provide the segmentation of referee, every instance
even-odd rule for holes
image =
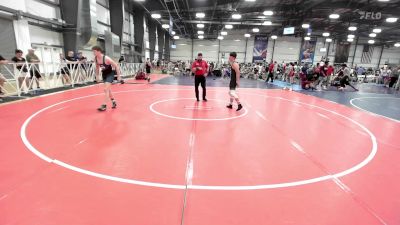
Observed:
[[[207,101],[206,96],[206,77],[208,73],[208,66],[206,61],[202,60],[202,53],[198,53],[198,55],[197,60],[193,62],[192,67],[192,71],[195,75],[195,92],[197,101],[199,101],[199,92],[198,88],[199,84],[201,84],[203,97],[203,101]]]

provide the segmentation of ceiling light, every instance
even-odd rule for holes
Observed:
[[[260,31],[259,30],[258,28],[253,28],[252,31],[256,33]]]
[[[204,31],[199,31],[196,33],[200,34],[204,34]]]
[[[267,10],[269,11],[264,11],[263,14],[267,16],[272,16],[274,14],[273,11]]]
[[[161,18],[161,15],[159,14],[151,14],[151,17],[157,19]]]
[[[306,29],[310,27],[310,24],[302,24],[302,28],[305,28]]]
[[[221,31],[221,35],[225,36],[225,35],[229,34],[225,31]]]
[[[172,31],[171,34],[174,35],[177,33],[174,31]]]
[[[373,38],[377,36],[377,34],[376,33],[373,33],[369,34],[369,37],[373,37]]]
[[[368,43],[370,44],[374,44],[375,42],[375,40],[369,40]]]
[[[252,35],[246,33],[244,36],[248,38],[249,37]]]
[[[181,38],[178,36],[173,36],[173,39],[177,40]]]
[[[205,13],[196,13],[196,17],[199,18],[204,18],[205,17]]]
[[[333,19],[337,19],[341,16],[338,14],[332,14],[328,16],[330,17],[329,18]]]
[[[332,40],[331,38],[327,38],[326,41],[327,42],[329,43],[333,41]]]
[[[380,2],[389,2],[391,0],[377,0]]]
[[[167,29],[171,26],[167,24],[162,24],[162,28],[163,28]]]
[[[312,33],[307,33],[308,36],[312,35],[310,34]]]
[[[349,42],[353,42],[355,40],[352,38],[348,38],[347,41]]]
[[[382,31],[382,29],[378,28],[372,30],[374,31],[372,32],[377,33],[381,33]]]
[[[233,14],[232,17],[234,19],[241,19],[242,16],[239,14]]]
[[[396,47],[400,47],[400,43],[395,43],[394,46]]]
[[[355,37],[356,36],[351,34],[349,35],[348,36],[349,39],[354,39]]]
[[[330,34],[331,33],[326,32],[322,33],[322,36],[327,37],[331,36],[330,35]]]
[[[272,25],[272,22],[270,21],[266,21],[262,24],[265,25],[269,25],[267,26]]]
[[[258,18],[263,19],[268,18],[265,16],[258,16]]]
[[[257,0],[244,0],[247,2],[255,2]]]
[[[392,18],[388,18],[387,17],[386,22],[392,23],[397,22],[398,18],[390,17]]]
[[[353,26],[351,26],[347,29],[350,31],[356,31],[357,29],[357,27]]]
[[[239,42],[242,40],[237,39],[234,41]]]
[[[198,38],[200,39],[204,39],[204,36],[203,35],[199,35]]]
[[[276,35],[272,35],[271,38],[272,39],[274,40],[278,38]]]
[[[309,41],[311,38],[310,37],[306,37],[303,39]]]
[[[232,29],[233,27],[233,25],[229,24],[225,25],[225,28],[228,29]]]
[[[181,44],[178,45],[184,46],[188,44],[183,43]]]
[[[222,36],[218,36],[218,38],[219,40],[223,40],[225,38]]]

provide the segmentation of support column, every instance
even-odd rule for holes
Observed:
[[[274,53],[276,40],[274,38],[273,43],[273,47],[272,51],[271,60],[274,61]]]
[[[29,28],[28,21],[23,19],[24,20],[14,20],[13,23],[14,30],[16,43],[16,48],[20,49],[26,54],[31,47],[30,33]]]
[[[352,60],[351,67],[352,69],[355,59],[355,57],[358,44],[359,38],[360,37],[357,37],[355,45],[355,47]]]
[[[158,39],[158,50],[159,58],[158,56],[159,60],[165,59],[164,58],[163,56],[164,52],[165,35],[165,30],[160,26],[162,25],[158,25],[157,27]]]
[[[384,47],[383,45],[381,50],[379,59],[377,67],[380,68],[381,61],[384,49]]]
[[[143,53],[143,49],[144,29],[144,11],[139,9],[140,8],[135,8],[138,10],[134,10],[134,37],[136,46],[135,47],[135,52],[137,52],[139,54],[135,60],[135,62],[141,62],[142,57]]]
[[[165,59],[167,62],[170,61],[170,36],[168,32],[165,32],[165,48],[164,53]]]
[[[66,28],[63,32],[64,48],[64,52],[68,52],[70,50],[76,50],[77,44],[77,34],[78,20],[78,16],[79,0],[70,0],[68,1],[60,1],[60,7],[62,14],[62,18],[67,24],[71,24],[70,25],[67,30]]]
[[[149,25],[148,23],[149,31],[149,38],[150,56],[150,61],[153,61],[154,59],[155,50],[156,40],[156,36],[157,22],[155,20],[151,19],[149,19]]]
[[[247,53],[248,39],[247,37],[246,39],[245,50],[244,63],[246,63]]]
[[[110,1],[109,2],[110,18],[111,26],[111,32],[119,36],[120,38],[120,45],[122,44],[123,36],[124,14],[125,15],[124,5],[124,1],[122,0],[112,0]]]

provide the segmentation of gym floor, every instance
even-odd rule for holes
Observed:
[[[361,88],[360,92],[338,92],[334,91],[312,92],[282,90],[281,86],[268,84],[258,81],[242,80],[238,93],[245,108],[238,112],[225,108],[228,99],[227,80],[208,78],[207,102],[195,102],[192,78],[152,75],[152,83],[130,81],[125,84],[115,84],[112,88],[118,103],[117,109],[108,108],[104,113],[95,109],[102,103],[103,91],[100,84],[0,105],[2,128],[0,132],[1,147],[0,156],[0,224],[21,225],[31,224],[52,225],[130,225],[135,224],[158,225],[203,225],[207,224],[226,225],[294,224],[299,225],[321,224],[325,225],[382,224],[400,224],[400,183],[398,179],[400,175],[400,146],[398,140],[400,132],[400,95],[385,91],[373,91],[374,87]]]

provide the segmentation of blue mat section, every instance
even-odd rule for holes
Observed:
[[[272,83],[270,83],[281,88],[288,87],[290,88],[291,86],[289,83],[278,80],[274,80],[274,82]],[[293,84],[292,87],[294,91],[298,91],[302,90],[301,86],[297,84]]]

